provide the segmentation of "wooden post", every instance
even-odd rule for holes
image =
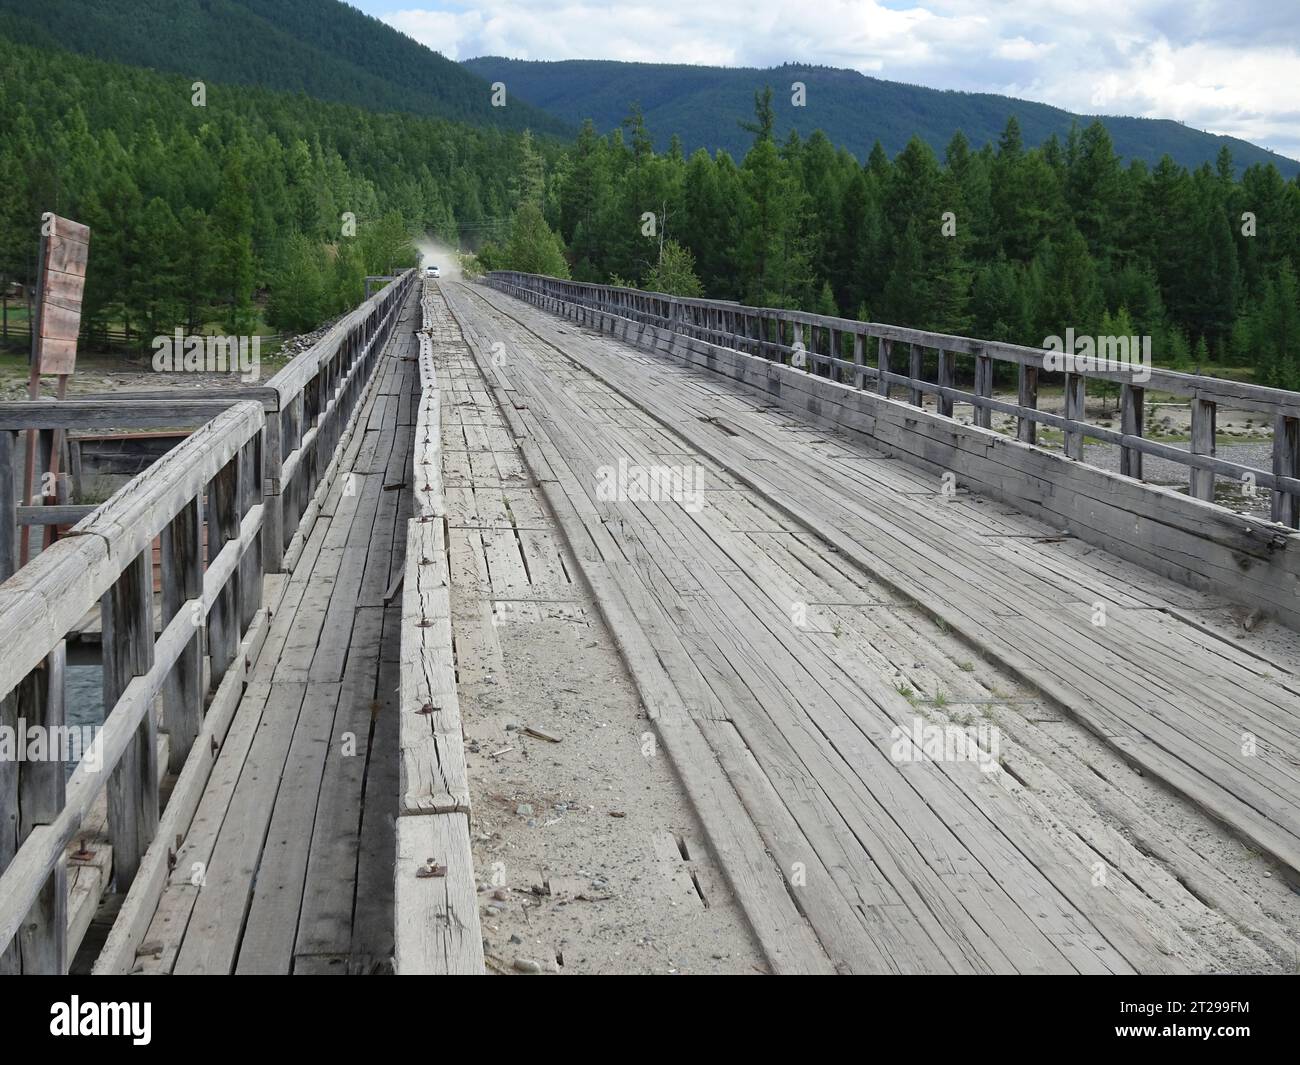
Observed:
[[[0,428],[0,584],[13,574],[16,568],[17,514],[17,503],[13,464],[16,447],[16,433]]]
[[[156,709],[151,705],[111,776],[107,786],[109,830],[113,845],[114,875],[118,892],[125,892],[134,877],[145,851],[156,833],[159,816]],[[133,678],[147,673],[152,663],[154,643],[152,600],[152,550],[148,548],[131,561],[101,601],[103,673],[103,706],[107,718]]]
[[[302,457],[299,453],[299,460],[292,484],[282,486],[282,492],[286,493],[283,535],[283,546],[286,547],[296,531],[305,507],[305,494],[303,490],[304,472],[302,468]],[[285,418],[282,449],[286,455],[302,451],[304,400],[302,393],[298,393],[289,403],[288,410],[281,416]]]
[[[853,359],[855,367],[853,382],[856,389],[863,389],[865,377],[864,368],[864,337],[862,333],[856,331],[853,335]]]
[[[281,480],[283,465],[281,430],[282,420],[277,403],[277,411],[268,412],[262,434],[263,438],[262,454],[263,460],[262,502],[263,506],[262,550],[264,568],[267,573],[278,573],[282,571],[284,547],[284,503]]]
[[[20,842],[39,826],[51,824],[62,810],[65,797],[65,775],[61,740],[65,718],[66,644],[61,640],[38,669],[28,676],[18,690],[19,717],[25,719],[29,728],[39,726],[45,730],[46,744],[45,759],[23,760],[19,775]],[[62,975],[67,973],[67,877],[66,856],[60,854],[17,935],[23,974]]]
[[[950,389],[954,387],[954,359],[950,352],[940,349],[937,353],[938,361],[937,384],[941,387]],[[954,404],[952,398],[941,394],[937,396],[936,407],[938,414],[952,418]]]
[[[19,806],[18,792],[20,763],[15,759],[0,759],[0,873],[4,872],[18,850]],[[0,726],[16,734],[18,727],[18,701],[16,692],[0,696]],[[0,947],[0,975],[15,975],[21,971],[19,943],[16,939]]]
[[[1036,410],[1038,406],[1038,389],[1039,367],[1020,362],[1018,372],[1018,403],[1023,408]],[[1022,416],[1018,417],[1017,438],[1026,443],[1035,444],[1037,439],[1037,423],[1031,417]]]
[[[1084,416],[1086,395],[1086,378],[1081,374],[1067,372],[1065,376],[1065,405],[1064,414],[1067,419],[1082,421]],[[1066,431],[1064,439],[1064,452],[1067,457],[1082,461],[1084,434],[1077,431]]]
[[[240,574],[237,568],[217,595],[208,615],[208,640],[211,683],[216,688],[235,659],[239,642],[240,596]],[[239,535],[240,517],[239,509],[240,491],[240,458],[237,454],[210,482],[208,493],[207,534],[208,564],[212,565],[225,544]]]
[[[981,354],[976,356],[975,383],[975,395],[985,398],[991,398],[993,391],[993,359],[989,356]],[[992,412],[990,408],[975,403],[973,413],[973,421],[975,425],[987,429],[991,428],[992,418]]]
[[[13,464],[17,438],[14,432],[0,428],[0,584],[8,579],[17,568],[17,503]],[[0,759],[0,874],[6,868],[16,853],[18,845],[19,813],[19,762],[15,759]],[[16,731],[18,716],[17,693],[2,693],[0,697],[0,727]],[[13,975],[21,971],[19,943],[15,941],[0,948],[0,975]]]
[[[1278,415],[1274,424],[1273,471],[1275,475],[1293,478],[1300,477],[1300,418]],[[1275,489],[1272,495],[1271,512],[1272,520],[1296,528],[1300,528],[1300,495]]]
[[[878,394],[886,398],[890,398],[890,384],[888,377],[890,370],[891,342],[888,338],[878,338],[878,371],[877,390]]]
[[[184,506],[161,534],[161,621],[164,629],[187,601],[201,598],[203,590],[202,532],[201,499],[195,498]],[[164,726],[170,737],[169,770],[179,774],[194,741],[202,728],[203,708],[202,668],[204,617],[200,614],[194,618],[194,633],[166,680],[163,688]]]
[[[238,567],[239,578],[240,633],[248,631],[261,604],[261,581],[262,571],[260,537],[248,545]],[[260,501],[261,476],[259,447],[261,438],[259,434],[248,440],[241,448],[238,456],[240,465],[238,506],[237,510],[239,519]],[[341,413],[336,409],[334,424],[339,424]]]
[[[1192,402],[1191,415],[1191,453],[1214,456],[1216,449],[1217,404],[1195,397]],[[1203,470],[1192,467],[1190,471],[1190,494],[1195,498],[1211,502],[1214,497],[1215,473],[1211,470]]]
[[[911,343],[909,347],[909,378],[911,382],[908,392],[909,403],[919,407],[923,406],[923,400],[924,394],[917,385],[923,381],[924,349],[919,343]]]
[[[1141,437],[1144,431],[1144,405],[1145,387],[1124,383],[1121,388],[1120,404],[1121,408],[1121,431],[1126,435]],[[1120,453],[1120,474],[1142,480],[1143,460],[1143,453],[1133,448],[1121,446]]]

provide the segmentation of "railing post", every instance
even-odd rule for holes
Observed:
[[[1081,374],[1067,372],[1065,376],[1065,398],[1064,415],[1068,420],[1083,421],[1086,397],[1086,377]],[[1064,436],[1064,452],[1067,457],[1077,460],[1083,460],[1083,432],[1067,430]]]
[[[0,583],[12,575],[16,567],[17,526],[16,493],[13,471],[16,437],[15,432],[0,429]],[[19,838],[19,768],[21,764],[17,759],[0,759],[0,874],[17,853]],[[0,695],[0,726],[16,732],[18,727],[18,694],[14,692]],[[12,975],[21,972],[19,943],[15,940],[0,950],[0,975]]]
[[[17,853],[19,842],[19,802],[18,795],[20,762],[16,759],[0,759],[0,874],[4,871]],[[14,733],[18,731],[18,699],[16,691],[0,697],[0,726]],[[0,975],[16,975],[22,970],[18,943],[15,938],[8,945],[0,946]]]
[[[890,398],[890,383],[887,377],[890,373],[891,341],[883,337],[878,339],[878,369],[877,390],[878,394],[886,398]]]
[[[283,527],[284,511],[282,489],[283,452],[281,434],[282,417],[277,399],[276,410],[267,413],[262,435],[263,479],[263,516],[262,545],[264,568],[267,573],[280,573],[283,566],[284,538]]]
[[[1191,414],[1191,453],[1213,456],[1216,450],[1216,439],[1217,407],[1215,403],[1194,396],[1192,401]],[[1215,475],[1213,471],[1193,467],[1190,472],[1190,494],[1195,498],[1207,501],[1214,501]]]
[[[260,534],[247,547],[239,563],[239,630],[237,637],[250,628],[261,603],[262,569],[261,540]],[[262,481],[260,455],[261,435],[257,434],[250,438],[239,451],[239,491],[237,511],[240,519],[259,502]]]
[[[984,398],[991,398],[993,391],[993,381],[994,371],[992,357],[980,353],[976,357],[975,380],[975,395]],[[987,429],[991,429],[992,419],[992,410],[977,403],[973,405],[973,421],[976,426]]]
[[[952,353],[940,348],[937,353],[938,362],[937,381],[938,387],[951,389],[954,385],[954,361]],[[952,418],[954,405],[951,397],[939,393],[936,403],[937,412],[941,415]]]
[[[1293,478],[1300,477],[1300,418],[1278,415],[1274,424],[1273,471],[1275,475]],[[1300,528],[1300,495],[1275,488],[1272,494],[1271,511],[1272,520],[1296,528]]]
[[[17,539],[17,503],[13,464],[16,448],[16,433],[0,428],[0,583],[5,580],[15,572],[16,560],[15,552]]]
[[[186,602],[201,598],[203,591],[202,532],[201,500],[197,497],[185,504],[161,534],[161,622],[164,630]],[[164,726],[170,738],[169,770],[179,773],[202,726],[203,713],[202,666],[203,617],[194,618],[194,632],[166,680],[163,688]]]
[[[20,768],[18,804],[21,815],[18,840],[24,840],[36,827],[53,823],[64,806],[65,790],[64,762],[58,757],[64,746],[59,740],[65,721],[66,642],[60,641],[39,667],[23,683],[19,689],[18,716],[26,721],[29,733],[33,726],[43,727],[47,745],[44,759],[23,761]],[[67,856],[60,854],[17,935],[23,974],[64,975],[67,971]]]
[[[305,472],[301,454],[295,470],[292,484],[286,485],[282,483],[281,490],[284,500],[284,511],[282,537],[282,551],[291,540],[303,515],[305,498],[302,487]],[[300,392],[290,400],[287,408],[282,414],[283,423],[281,448],[284,454],[292,454],[301,448],[303,436],[304,395]]]
[[[853,359],[855,367],[853,380],[855,388],[861,390],[864,384],[864,335],[860,332],[854,332],[853,337]]]
[[[1139,437],[1143,435],[1144,427],[1144,406],[1145,388],[1126,383],[1121,386],[1121,431],[1124,435]],[[1143,467],[1143,453],[1134,448],[1121,446],[1120,453],[1120,474],[1141,480]]]
[[[150,706],[112,773],[107,788],[108,824],[113,846],[114,875],[119,892],[127,890],[157,829],[159,817],[157,761],[157,723],[155,706]],[[148,547],[125,567],[124,571],[101,601],[103,673],[103,706],[109,714],[133,678],[147,673],[152,663],[154,642],[152,595],[152,550]]]
[[[239,642],[240,600],[240,571],[236,569],[218,593],[208,613],[208,642],[210,661],[211,686],[216,688],[235,659]],[[208,566],[216,560],[225,544],[239,536],[240,520],[239,514],[241,459],[238,453],[213,477],[208,490],[207,531]]]
[[[1037,410],[1038,402],[1039,367],[1022,362],[1018,368],[1018,403],[1023,408]],[[1017,438],[1024,443],[1035,444],[1037,440],[1037,423],[1031,417],[1020,415],[1017,424]]]
[[[923,380],[924,348],[919,344],[914,342],[909,345],[909,380],[908,399],[911,404],[919,407],[923,405],[923,398],[924,394],[918,386]]]

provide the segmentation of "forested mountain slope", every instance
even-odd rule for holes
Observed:
[[[616,127],[637,102],[662,151],[675,133],[688,153],[698,147],[743,155],[751,140],[739,122],[751,116],[755,92],[770,84],[775,94],[778,139],[795,129],[805,137],[818,129],[863,161],[877,139],[892,157],[916,134],[938,152],[958,129],[975,148],[996,140],[1011,115],[1015,114],[1027,146],[1042,144],[1052,133],[1065,140],[1073,123],[1086,127],[1092,120],[1055,107],[998,95],[946,91],[871,78],[850,70],[794,64],[768,69],[755,69],[585,60],[546,62],[486,57],[467,60],[463,65],[488,81],[503,81],[511,93],[575,124],[591,117],[600,133]],[[1236,138],[1216,136],[1167,120],[1102,117],[1119,156],[1155,164],[1166,154],[1188,169],[1215,160],[1221,148],[1228,146],[1239,170],[1253,163],[1273,162],[1285,177],[1300,174],[1300,163]],[[791,107],[791,84],[797,81],[806,85],[806,106]]]
[[[0,36],[0,281],[33,279],[40,214],[50,209],[92,226],[91,262],[83,320],[89,328],[108,322],[150,334],[217,323],[240,333],[256,326],[255,293],[270,290],[267,312],[274,327],[303,328],[359,299],[365,275],[413,262],[412,234],[433,233],[454,242],[459,226],[510,215],[516,199],[514,176],[521,167],[540,171],[544,153],[558,154],[556,144],[536,144],[530,136],[403,114],[383,114],[245,86],[209,85],[206,106],[193,106],[189,78],[11,43]]]
[[[69,50],[102,59],[181,74],[213,82],[254,85],[372,109],[427,114],[485,126],[559,134],[571,132],[566,124],[515,99],[504,107],[491,107],[489,84],[456,63],[424,47],[376,19],[336,0],[40,0],[0,0],[0,34],[18,42]]]

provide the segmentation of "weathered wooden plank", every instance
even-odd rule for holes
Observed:
[[[472,865],[468,816],[460,812],[397,818],[397,859],[395,871],[395,943],[394,964],[397,975],[445,974],[454,975],[482,974],[485,970],[475,879]]]

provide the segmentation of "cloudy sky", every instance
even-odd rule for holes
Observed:
[[[1300,0],[1017,0],[983,3],[966,0],[784,0],[627,0],[613,5],[570,0],[348,0],[453,60],[489,54],[528,59],[594,58],[766,67],[790,60],[850,68],[878,77],[940,88],[993,92],[1045,102],[1077,112],[1171,118],[1211,132],[1234,135],[1300,159]]]

